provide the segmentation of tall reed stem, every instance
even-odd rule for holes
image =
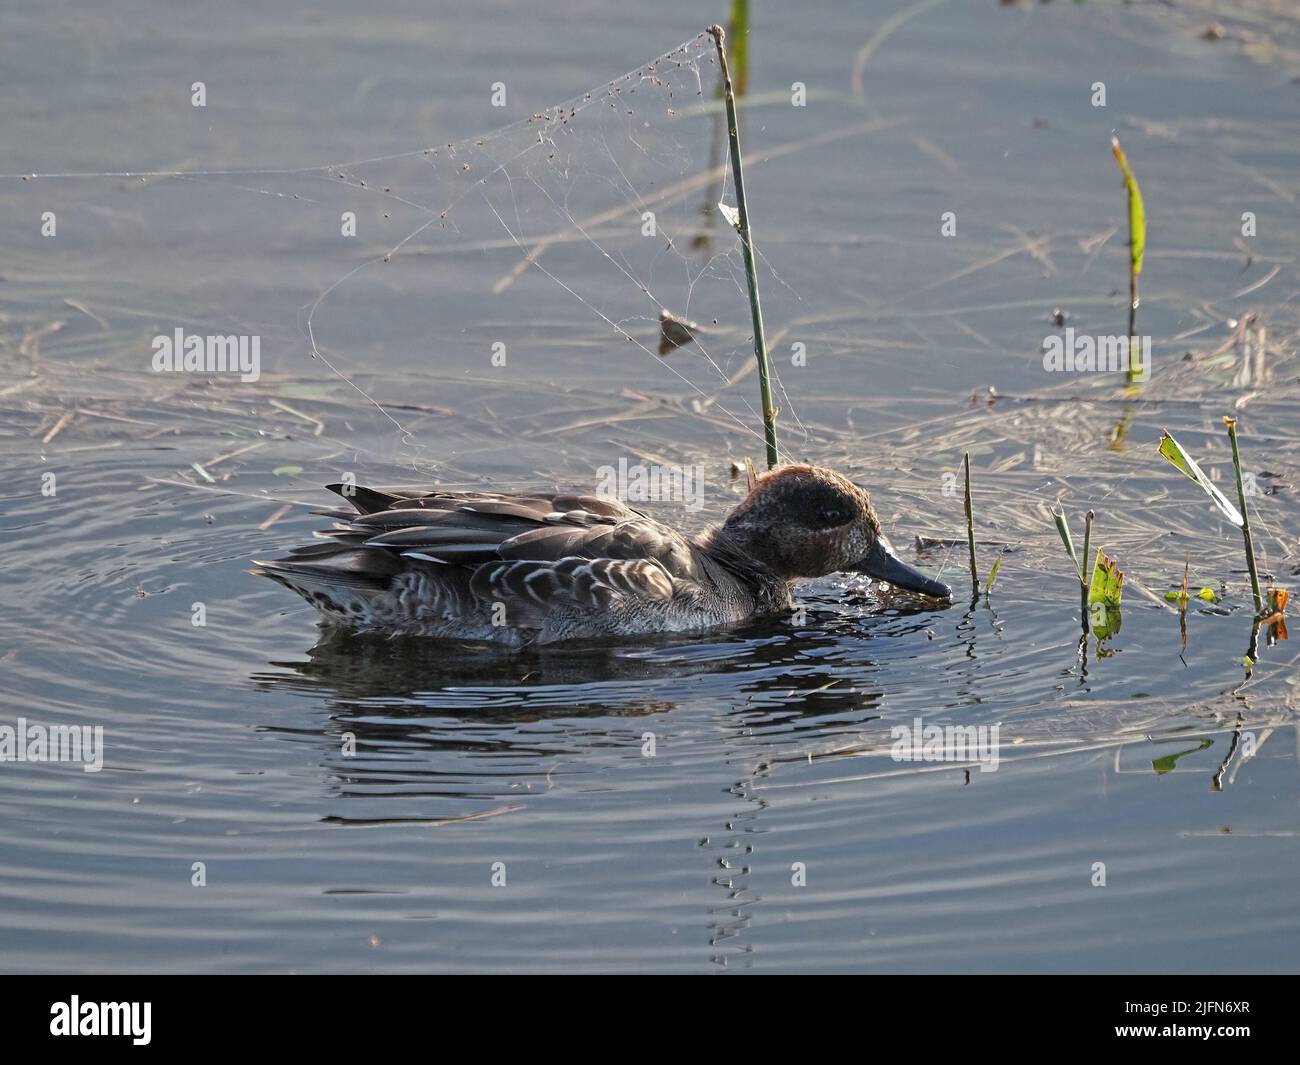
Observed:
[[[1139,377],[1143,377],[1141,363],[1135,363],[1134,352],[1140,350],[1136,333],[1136,315],[1139,307],[1138,276],[1130,267],[1130,294],[1128,328],[1129,343],[1128,354],[1127,381],[1131,384],[1137,381]]]
[[[1242,518],[1242,530],[1255,607],[1257,615],[1263,614],[1265,607],[1265,602],[1261,592],[1251,533],[1241,470],[1241,464],[1236,429],[1236,418],[1225,417],[1224,421],[1231,442],[1239,506]]]
[[[974,595],[978,595],[979,589],[979,584],[976,561],[975,542],[973,528],[973,512],[969,460],[969,453],[964,453],[964,504],[967,527],[970,570]]]
[[[776,412],[772,400],[769,365],[759,297],[754,251],[745,193],[734,90],[724,46],[724,32],[721,26],[713,25],[708,32],[714,37],[723,79],[730,148],[739,222],[737,227],[741,240],[750,302],[755,356],[758,364],[760,393],[768,469],[774,467],[779,460],[775,421]]]
[[[1085,515],[1085,530],[1083,555],[1080,561],[1081,609],[1082,627],[1085,634],[1089,631],[1090,617],[1089,600],[1092,570],[1089,568],[1091,563],[1090,547],[1091,529],[1094,518],[1094,512],[1090,509]]]

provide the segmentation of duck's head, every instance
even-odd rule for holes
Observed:
[[[860,573],[910,592],[943,599],[951,598],[951,588],[899,560],[884,534],[866,491],[832,470],[806,465],[786,465],[764,474],[746,498],[736,507],[723,524],[723,534],[785,579],[818,577],[835,572]]]

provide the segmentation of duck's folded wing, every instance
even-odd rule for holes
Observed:
[[[362,513],[324,534],[354,546],[384,550],[405,558],[454,566],[474,566],[501,561],[556,562],[566,559],[654,562],[670,578],[693,579],[697,566],[696,553],[682,535],[618,501],[602,497],[566,494],[426,493],[422,495],[350,486],[352,495],[332,485]]]
[[[502,621],[508,625],[526,626],[541,625],[555,610],[572,606],[588,612],[617,612],[620,607],[635,609],[640,605],[669,602],[674,596],[675,582],[659,563],[649,560],[590,559],[570,557],[552,561],[522,560],[483,564],[475,569],[469,586],[475,599],[489,609],[499,603],[503,611]]]
[[[611,498],[568,494],[506,494],[333,486],[356,511],[325,510],[336,523],[314,543],[273,561],[260,563],[260,572],[296,590],[324,610],[365,616],[376,602],[386,610],[405,605],[402,596],[415,595],[420,615],[457,618],[486,608],[495,623],[534,629],[574,612],[617,619],[655,617],[678,596],[693,597],[715,566],[693,543],[674,530]]]

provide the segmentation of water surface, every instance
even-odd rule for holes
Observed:
[[[616,13],[586,2],[521,13],[509,5],[251,5],[217,12],[143,2],[103,10],[27,4],[9,14],[0,67],[15,102],[0,119],[13,175],[0,182],[8,250],[0,290],[3,719],[104,726],[104,770],[61,764],[0,764],[0,966],[9,971],[1287,971],[1300,944],[1295,652],[1265,639],[1247,673],[1252,611],[1238,533],[1153,452],[1166,427],[1222,478],[1231,474],[1221,415],[1239,415],[1262,565],[1284,585],[1296,578],[1297,128],[1293,22],[1271,26],[1280,54],[1260,55],[1249,21],[1205,41],[1194,18],[1156,5],[827,4],[808,14],[755,5],[744,137],[787,454],[839,467],[869,488],[894,539],[917,564],[965,586],[964,546],[910,550],[914,536],[959,537],[964,523],[951,476],[971,452],[982,568],[1004,553],[993,594],[937,611],[839,577],[805,586],[801,614],[700,637],[515,653],[324,634],[301,602],[245,570],[321,527],[327,480],[592,489],[602,464],[702,463],[704,508],[651,503],[654,514],[693,529],[722,516],[743,491],[730,464],[760,457],[741,258],[713,203],[735,193],[713,180],[716,67],[699,41],[651,70],[653,57],[695,37],[706,14],[686,3]],[[1041,345],[1058,307],[1081,334],[1124,330],[1124,196],[1107,145],[1117,129],[1146,189],[1151,225],[1141,324],[1153,337],[1156,373],[1140,394],[1105,375],[1064,379],[1042,372]],[[1080,654],[1076,583],[1048,515],[1057,499],[1129,573],[1121,631]],[[175,329],[261,336],[259,382],[152,372],[150,341]],[[999,769],[895,762],[890,729],[915,721],[999,727]],[[702,345],[655,355],[660,305],[700,323]],[[1182,582],[1220,595],[1189,610],[1186,647],[1164,593]],[[206,83],[208,107],[189,106],[193,82]]]

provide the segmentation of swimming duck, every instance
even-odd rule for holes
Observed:
[[[367,488],[351,484],[327,485],[355,509],[317,511],[339,521],[322,539],[253,570],[299,593],[330,622],[363,631],[489,641],[510,645],[709,629],[784,611],[792,606],[791,581],[839,572],[859,573],[930,598],[949,600],[951,589],[898,559],[886,538],[866,492],[837,472],[809,465],[785,465],[765,474],[722,524],[696,536],[686,536],[613,498],[562,493],[506,493]]]

